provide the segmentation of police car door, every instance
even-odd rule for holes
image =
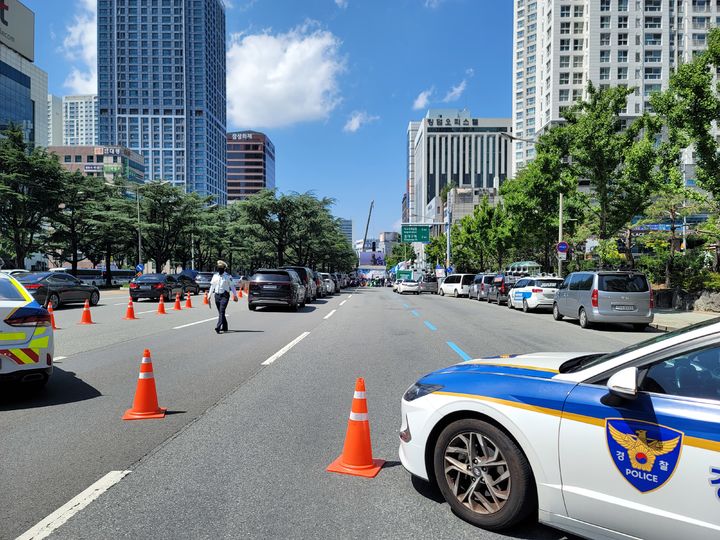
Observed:
[[[686,343],[636,361],[633,365],[638,368],[639,391],[634,399],[620,397],[609,392],[606,382],[610,374],[602,375],[598,380],[580,384],[568,396],[561,420],[559,446],[563,492],[569,517],[640,538],[701,540],[720,539],[720,346],[716,344]]]

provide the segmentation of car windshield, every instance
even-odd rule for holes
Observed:
[[[35,283],[43,279],[49,275],[46,273],[29,273],[13,276],[17,280],[22,283]]]
[[[136,282],[157,282],[164,281],[165,276],[161,274],[147,274],[140,276],[135,279]]]
[[[213,275],[211,272],[202,272],[198,274],[197,278],[200,279],[211,279]]]
[[[661,333],[654,337],[649,339],[629,346],[614,352],[606,354],[594,354],[575,358],[565,362],[560,368],[560,373],[570,373],[590,368],[615,359],[639,349],[703,328],[720,322],[720,318],[715,318],[691,325],[673,332],[665,333]]]
[[[536,280],[536,286],[544,288],[558,288],[559,286],[562,282],[562,280],[558,279],[556,280]]]
[[[291,281],[291,279],[287,272],[260,272],[262,273],[257,273],[253,276],[253,280],[258,281]]]
[[[618,292],[622,293],[639,292],[645,292],[649,291],[648,281],[643,274],[599,274],[599,290],[607,292]]]
[[[13,283],[8,279],[0,279],[0,300],[11,301],[24,301],[25,299],[23,295]]]

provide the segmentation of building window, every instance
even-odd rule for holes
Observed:
[[[570,22],[561,22],[560,27],[560,34],[570,34]]]
[[[582,98],[582,92],[584,92],[580,89],[573,89],[572,94],[572,101],[576,102],[581,100]]]
[[[583,56],[574,56],[573,59],[573,67],[576,68],[582,68],[583,66]]]
[[[81,163],[82,161],[82,156],[80,155],[75,155],[74,158],[74,162],[77,163]]]
[[[658,80],[662,78],[662,67],[645,67],[645,80]]]
[[[628,68],[626,67],[621,67],[617,68],[617,78],[620,80],[626,80],[628,77]]]
[[[662,34],[658,33],[646,33],[645,36],[645,45],[661,45],[662,43]]]
[[[583,6],[575,6],[574,9],[574,17],[583,17],[583,14],[584,10]]]
[[[601,0],[600,5],[600,11],[603,12],[610,11],[611,7],[611,1],[609,0]]]
[[[623,12],[627,12],[628,10],[628,0],[618,0],[618,11]]]
[[[560,89],[559,92],[559,101],[564,102],[570,101],[569,100],[569,89]]]
[[[568,39],[561,39],[560,42],[560,51],[569,51],[570,49],[570,40]]]
[[[559,67],[562,68],[569,68],[570,64],[570,57],[566,55],[561,55],[559,61]]]
[[[662,60],[662,50],[645,50],[645,63],[660,63]]]
[[[559,75],[559,84],[569,84],[569,73],[567,72],[561,72]]]
[[[601,50],[600,53],[600,63],[609,63],[610,61],[610,51],[608,50]]]
[[[609,80],[610,78],[610,68],[608,67],[601,67],[600,70],[600,80]]]
[[[583,40],[581,39],[574,39],[573,42],[573,51],[582,51],[583,49]]]
[[[645,18],[645,28],[648,29],[659,29],[661,28],[661,24],[662,18],[660,17],[648,16],[646,17]]]
[[[573,83],[574,85],[583,84],[583,73],[573,73]]]
[[[628,57],[628,51],[626,50],[621,50],[617,51],[617,62],[620,63],[627,63]]]
[[[626,33],[619,33],[618,36],[617,42],[618,46],[627,46],[628,44],[628,34]]]
[[[583,32],[583,22],[575,22],[573,25],[573,33],[576,34],[582,34]]]
[[[560,7],[560,17],[562,18],[566,18],[570,17],[571,6],[567,5],[564,5]]]
[[[661,11],[661,8],[662,0],[645,0],[645,11]],[[697,1],[693,0],[693,4],[697,3],[695,2]]]
[[[600,36],[600,46],[609,46],[610,44],[610,33],[601,33]]]
[[[611,20],[610,16],[601,16],[600,21],[600,28],[603,29],[610,29],[611,27]]]

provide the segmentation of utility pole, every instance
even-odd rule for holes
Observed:
[[[559,197],[559,213],[558,236],[558,244],[563,241],[563,194],[564,193],[560,192]],[[556,255],[558,258],[558,277],[562,277],[562,260],[560,257],[560,253],[556,251]]]
[[[452,219],[451,221],[452,208],[450,194],[449,192],[446,201],[446,262],[445,266],[447,270],[450,268],[451,253],[451,227]]]

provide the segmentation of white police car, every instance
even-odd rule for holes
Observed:
[[[510,292],[508,299],[508,307],[511,308],[523,309],[524,312],[539,308],[545,308],[552,309],[556,291],[562,283],[562,279],[550,277],[521,278],[513,287]]]
[[[461,517],[483,528],[501,530],[535,515],[543,523],[589,538],[622,539],[634,538],[707,540],[720,538],[720,318],[662,335],[610,354],[542,353],[473,360],[428,374],[408,389],[403,398],[400,458],[406,469],[416,476],[436,482],[449,505]]]

